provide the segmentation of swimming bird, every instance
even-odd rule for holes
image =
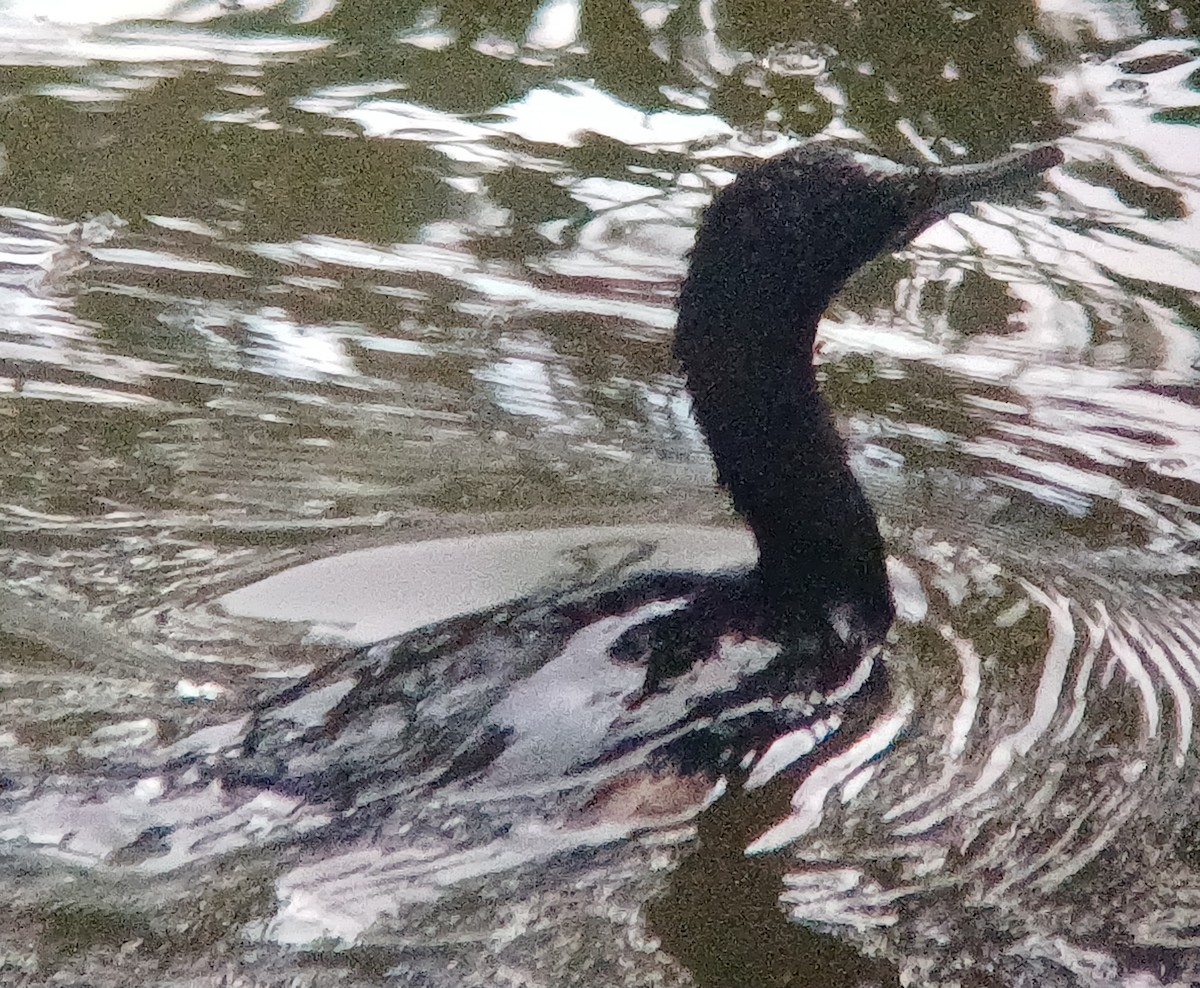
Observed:
[[[822,735],[833,730],[819,706],[797,698],[881,688],[884,671],[878,655],[894,616],[883,541],[873,511],[847,463],[847,449],[820,394],[812,353],[819,321],[830,300],[854,272],[877,255],[901,247],[938,219],[979,199],[1026,188],[1035,176],[1063,160],[1059,149],[1042,145],[981,164],[938,168],[905,166],[836,144],[815,143],[796,148],[748,169],[714,198],[701,223],[679,298],[675,350],[719,479],[754,535],[759,561],[749,571],[721,574],[649,572],[630,577],[623,566],[580,587],[537,596],[380,643],[329,664],[266,703],[222,773],[345,807],[377,802],[400,789],[449,783],[490,788],[526,784],[565,786],[609,776],[613,764],[697,769],[712,783],[726,767],[806,722]]]
[[[1079,889],[1047,906],[1056,884],[1098,858],[1111,834],[1138,810],[1119,785],[1154,763],[1098,755],[1081,715],[1102,655],[1133,669],[1129,641],[1103,611],[1079,616],[1056,595],[1015,577],[1022,600],[997,588],[992,564],[963,551],[958,574],[939,542],[924,547],[948,598],[961,603],[958,577],[985,589],[989,634],[1039,607],[1051,634],[1029,723],[1009,727],[999,707],[980,765],[963,770],[982,659],[944,617],[895,624],[898,595],[877,517],[849,466],[846,446],[822,397],[812,353],[822,312],[855,271],[968,204],[1024,191],[1063,155],[1043,145],[966,167],[905,166],[842,145],[814,142],[749,167],[714,197],[701,222],[680,296],[675,351],[718,477],[755,539],[756,563],[741,571],[715,574],[645,570],[639,544],[573,587],[554,586],[475,614],[452,618],[343,655],[262,702],[249,718],[179,740],[153,778],[168,791],[116,825],[105,816],[106,839],[137,848],[136,868],[160,874],[273,840],[276,910],[258,931],[281,943],[363,939],[401,951],[406,972],[422,945],[455,954],[455,984],[494,975],[495,955],[509,939],[537,935],[544,915],[557,947],[537,960],[570,976],[617,956],[626,967],[655,952],[651,940],[574,936],[564,917],[587,888],[586,917],[630,917],[661,889],[655,876],[677,865],[670,890],[650,907],[651,924],[669,951],[718,984],[738,983],[738,965],[760,953],[772,971],[752,983],[826,984],[834,975],[790,954],[811,929],[784,925],[776,900],[804,924],[843,923],[869,954],[890,959],[891,971],[858,971],[861,983],[944,983],[1014,984],[993,974],[1008,964],[1031,984],[1117,985],[1104,974],[1060,981],[1050,967],[1102,968],[1086,946],[1119,924],[1093,896],[1085,918],[1071,912]],[[934,714],[873,796],[874,761],[912,722],[913,701],[885,682],[894,645],[930,661],[931,642],[947,642],[963,666],[964,698],[947,726]],[[837,790],[854,839],[795,863],[789,854]],[[1053,724],[1059,746],[1042,775],[1018,764]],[[949,943],[974,958],[970,979],[936,955]],[[854,813],[886,823],[882,851],[863,838]],[[1154,906],[1173,938],[1189,935],[1167,900]],[[1022,800],[991,815],[1000,779]],[[517,902],[498,934],[497,898]],[[1073,689],[1061,724],[1048,707]],[[1184,774],[1154,776],[1162,788],[1185,785]],[[1137,681],[1145,704],[1155,689],[1148,673]],[[1088,624],[1083,645],[1071,639],[1072,622]],[[31,820],[57,808],[30,802]],[[445,978],[443,955],[425,974]],[[909,896],[913,921],[895,907]],[[1062,939],[1081,929],[1082,946]],[[1180,830],[1163,827],[1165,846]]]

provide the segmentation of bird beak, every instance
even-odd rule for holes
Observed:
[[[952,213],[967,210],[972,203],[981,201],[1002,202],[1027,190],[1041,173],[1062,163],[1065,157],[1059,148],[1051,144],[1042,144],[1026,149],[1018,150],[985,162],[972,164],[930,168],[925,173],[931,185],[928,205],[915,217],[905,239],[911,239],[928,227]]]

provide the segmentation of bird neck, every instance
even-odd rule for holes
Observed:
[[[780,353],[778,330],[767,333],[749,325],[732,332],[704,333],[708,346],[695,349],[681,348],[696,417],[708,441],[720,479],[755,535],[759,551],[758,568],[769,614],[777,625],[805,632],[828,627],[835,615],[862,641],[882,640],[893,618],[885,561],[885,549],[873,511],[848,464],[846,447],[819,392],[811,351],[817,320],[815,316],[785,335],[790,346]],[[730,345],[712,347],[715,341],[735,341]]]

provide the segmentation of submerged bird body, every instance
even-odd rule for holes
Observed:
[[[1194,784],[1190,695],[1200,675],[1180,636],[1138,639],[1127,615],[1099,604],[1102,576],[1072,603],[1052,584],[1009,574],[973,545],[955,547],[924,528],[904,536],[905,563],[888,564],[882,533],[820,392],[812,355],[818,322],[831,298],[863,263],[904,244],[949,211],[1029,180],[1062,160],[1055,148],[1033,148],[978,166],[922,170],[818,143],[752,166],[715,197],[702,222],[680,297],[675,349],[719,478],[755,538],[757,563],[725,574],[645,571],[640,539],[622,536],[590,579],[408,633],[337,659],[262,703],[249,719],[181,739],[156,769],[170,791],[110,832],[133,846],[154,829],[158,843],[138,867],[160,874],[259,845],[275,848],[274,910],[259,931],[281,943],[368,939],[415,978],[455,986],[525,962],[520,983],[548,986],[588,981],[723,985],[934,984],[1151,988],[1200,980],[1199,916],[1171,903],[1200,901],[1200,881],[1167,861],[1191,831],[1128,789],[1144,775],[1165,795]],[[1106,862],[1144,908],[1127,906],[1101,875],[1090,890],[1069,883]],[[979,683],[1012,676],[1030,702],[989,704]],[[1171,694],[1177,730],[1169,734],[1156,701],[1162,683]],[[1120,669],[1138,685],[1109,706],[1107,689]],[[1135,759],[1123,760],[1119,737],[1139,731]],[[24,813],[39,820],[50,805],[31,800]],[[543,952],[507,960],[522,942]],[[1154,881],[1153,867],[1175,867],[1169,881]],[[1133,828],[1148,844],[1120,843]],[[655,950],[661,942],[691,973]]]

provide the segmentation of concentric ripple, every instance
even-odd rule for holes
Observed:
[[[953,553],[946,544],[928,543],[916,567],[930,603],[926,625],[901,626],[890,651],[901,685],[892,709],[860,743],[855,773],[842,769],[819,813],[813,811],[813,775],[792,796],[792,812],[757,837],[748,851],[791,859],[781,901],[795,920],[860,940],[866,949],[892,957],[901,973],[927,984],[950,984],[966,970],[991,970],[1006,984],[1123,985],[1191,984],[1200,974],[1200,874],[1192,845],[1197,818],[1196,698],[1200,695],[1196,633],[1200,607],[1177,597],[1171,602],[1147,584],[1136,603],[1120,606],[1092,594],[1102,589],[1059,573],[1041,586],[986,563],[975,548]],[[961,908],[946,912],[946,896],[952,891]]]

